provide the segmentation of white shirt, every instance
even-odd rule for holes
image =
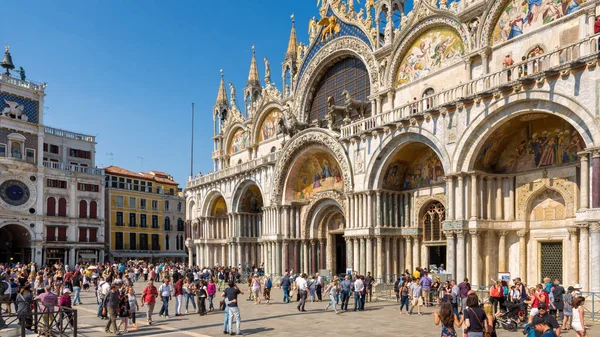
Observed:
[[[354,285],[355,291],[359,292],[364,290],[364,285],[361,279],[357,279],[354,283]]]
[[[295,281],[298,289],[306,291],[307,289],[307,283],[306,279],[302,278],[303,277],[298,277]]]

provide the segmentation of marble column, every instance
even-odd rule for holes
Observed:
[[[396,237],[392,237],[391,241],[392,251],[392,269],[390,273],[393,274],[399,274],[399,268],[398,247],[398,238]]]
[[[375,275],[373,269],[373,240],[371,237],[367,237],[366,242],[366,257],[367,261],[366,262],[366,266],[367,272],[371,272],[374,277],[375,277]]]
[[[289,271],[290,267],[289,260],[290,259],[289,250],[290,246],[288,241],[287,240],[283,242],[283,267],[284,271]]]
[[[493,188],[494,178],[492,177],[487,177],[486,182],[486,191],[487,189],[486,202],[487,206],[486,211],[486,219],[489,220],[493,220],[493,199],[494,201],[493,194]]]
[[[508,272],[507,265],[506,243],[506,235],[509,233],[506,231],[501,231],[497,234],[499,234],[498,253],[498,272]]]
[[[475,230],[470,230],[471,240],[471,246],[472,250],[471,257],[471,269],[472,273],[470,281],[474,285],[482,285],[480,279],[481,265],[479,262],[480,255],[479,246],[479,233]]]
[[[318,272],[317,265],[317,255],[316,244],[317,244],[316,240],[312,240],[310,241],[311,245],[311,267],[312,273],[314,273]]]
[[[300,247],[300,241],[298,240],[294,240],[293,244],[294,246],[294,270],[296,273],[300,272],[301,267],[300,260],[301,262]]]
[[[581,180],[580,187],[580,208],[585,209],[589,208],[589,153],[585,153],[580,155],[580,182]]]
[[[477,175],[472,173],[471,178],[471,191],[470,198],[471,202],[470,217],[471,220],[476,220],[478,217],[478,198]]]
[[[390,276],[388,276],[394,272],[392,272],[391,259],[390,241],[390,237],[385,237],[385,251],[386,265],[385,267],[387,276],[384,280],[388,281],[390,280]]]
[[[592,208],[600,208],[600,151],[594,151],[592,157]]]
[[[282,245],[280,241],[276,241],[275,243],[276,257],[275,265],[276,265],[275,275],[282,275]]]
[[[519,237],[519,273],[523,283],[527,284],[527,242],[526,238],[527,232],[526,230],[520,230],[516,233]]]
[[[447,205],[447,220],[454,220],[454,187],[453,176],[447,176],[446,179],[446,183]]]
[[[503,220],[503,199],[502,182],[503,178],[499,177],[498,176],[495,180],[496,194],[495,213],[496,211],[495,216],[496,220]]]
[[[508,192],[509,196],[508,205],[508,220],[510,221],[514,221],[515,219],[515,201],[514,180],[515,178],[511,176],[507,178],[508,182]]]
[[[353,228],[358,228],[360,225],[358,218],[358,199],[357,195],[354,195],[352,196],[353,200],[353,215],[352,213],[353,219]]]
[[[359,271],[360,273],[360,265],[359,267],[360,259],[360,240],[357,238],[355,238],[353,243],[354,253],[353,270]]]
[[[372,224],[373,219],[372,214],[373,203],[372,198],[372,192],[367,192],[367,220],[366,225],[368,228],[372,228],[373,227]]]
[[[383,193],[382,198],[382,226],[385,227],[389,227],[388,210],[389,205],[388,202],[388,195],[387,193]]]
[[[589,229],[591,238],[590,263],[590,270],[593,271],[590,276],[591,276],[589,290],[593,292],[600,292],[600,228],[600,223],[592,223]]]
[[[220,262],[223,266],[224,265],[227,263],[227,258],[226,260],[227,255],[226,254],[226,250],[227,248],[225,244],[222,244],[221,246],[221,250],[222,258]]]
[[[383,257],[383,241],[382,237],[378,237],[376,238],[377,242],[377,248],[376,246],[377,252],[376,256],[377,264],[377,275],[376,277],[381,280],[384,276]]]
[[[580,228],[580,259],[579,264],[580,268],[579,273],[579,282],[582,287],[583,291],[589,291],[589,267],[590,263],[589,258],[590,249],[589,242],[589,230],[586,224]]]
[[[195,245],[196,253],[196,263],[195,261],[196,266],[200,267],[201,269],[202,265],[202,258],[201,249],[199,244],[197,244]]]
[[[454,233],[448,230],[443,232],[446,237],[447,246],[446,257],[446,269],[447,273],[451,274],[452,278],[456,278],[456,272],[455,268],[456,264],[455,249],[455,242]]]
[[[324,238],[320,240],[320,250],[319,255],[320,253],[320,258],[319,269],[328,269],[327,266],[326,262],[327,258],[326,247],[326,239]]]
[[[309,244],[310,244],[309,240],[305,240],[303,246],[303,272],[306,273],[310,273],[309,260]]]
[[[465,242],[464,238],[465,232],[460,230],[454,232],[457,237],[456,252],[456,263],[457,261],[456,270],[456,279],[457,283],[462,282],[466,276],[465,253]]]
[[[354,258],[353,254],[354,250],[353,245],[353,240],[350,238],[345,238],[346,242],[347,257],[346,268],[353,268],[353,262]]]
[[[360,240],[360,264],[359,269],[361,274],[365,274],[366,276],[366,239],[367,238],[363,237]]]
[[[458,183],[455,199],[456,220],[463,220],[464,218],[464,202],[463,204],[464,196],[464,184],[463,177],[464,176],[460,175],[456,178]]]
[[[422,266],[419,264],[421,263],[420,258],[420,241],[419,236],[413,235],[412,239],[413,245],[413,250],[412,254],[413,262],[413,266],[414,268]]]
[[[353,209],[354,211],[353,204],[353,197],[354,196],[350,195],[347,197],[348,201],[348,210],[349,214],[347,214],[347,218],[348,228],[353,228],[354,224],[353,217]]]
[[[406,245],[405,243],[406,251],[406,268],[404,269],[407,269],[412,272],[414,270],[415,266],[413,266],[412,255],[412,239],[410,236],[406,236]],[[381,257],[379,250],[378,252],[378,259],[380,255]]]
[[[569,233],[570,249],[569,247],[570,252],[570,256],[569,267],[570,267],[569,274],[569,280],[560,280],[566,284],[574,284],[579,283],[579,251],[578,232],[578,228],[574,227],[567,228]]]
[[[376,226],[377,228],[381,227],[381,192],[377,191],[376,194]]]

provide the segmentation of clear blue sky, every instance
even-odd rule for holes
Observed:
[[[319,15],[314,0],[291,1],[269,0],[197,1],[113,0],[7,1],[3,3],[4,19],[1,24],[1,43],[9,43],[14,64],[25,68],[28,79],[48,83],[44,119],[46,125],[97,136],[96,164],[105,166],[113,164],[134,171],[142,171],[142,156],[144,172],[152,169],[171,173],[183,188],[190,171],[191,103],[196,102],[196,123],[194,172],[212,170],[212,112],[220,78],[219,69],[224,68],[226,80],[237,86],[238,102],[243,100],[242,94],[248,74],[251,57],[251,46],[256,45],[260,76],[264,76],[263,55],[270,59],[273,80],[280,86],[281,66],[291,26],[290,15],[295,13],[299,41],[307,42],[308,19]],[[114,153],[113,161],[107,153]]]

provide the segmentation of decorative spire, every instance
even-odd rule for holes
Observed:
[[[255,54],[255,48],[256,47],[252,46],[252,57],[250,69],[248,78],[246,86],[249,87],[257,86],[260,87],[260,81]]]
[[[218,94],[216,101],[216,106],[228,106],[227,98],[227,94],[225,86],[224,75],[222,68],[220,71],[221,75],[221,79]]]
[[[287,51],[285,56],[286,60],[291,59],[291,60],[295,60],[296,59],[297,51],[297,44],[298,46],[295,27],[295,23],[294,14],[291,15],[292,22],[292,26]]]

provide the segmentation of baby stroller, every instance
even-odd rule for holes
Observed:
[[[501,325],[503,329],[510,331],[516,331],[518,327],[518,322],[517,317],[518,319],[521,309],[520,303],[506,302],[505,305],[506,309],[497,313],[496,316],[497,322]]]

